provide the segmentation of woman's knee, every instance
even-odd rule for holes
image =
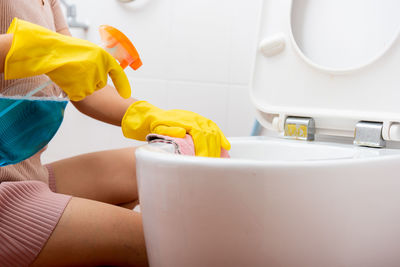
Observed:
[[[61,193],[118,205],[129,202],[136,201],[138,197],[136,177],[136,173],[135,148],[126,148],[124,149],[110,150],[86,154],[58,161],[51,164],[54,170],[57,192]]]

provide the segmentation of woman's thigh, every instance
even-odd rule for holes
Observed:
[[[73,197],[67,206],[57,226],[44,247],[32,265],[33,266],[105,266],[147,266],[147,259],[141,219],[140,213],[104,203],[80,198]]]
[[[61,193],[83,198],[95,200],[118,205],[137,201],[138,197],[136,177],[136,171],[135,148],[120,149],[90,153],[69,158],[51,163],[55,176],[57,193]]]

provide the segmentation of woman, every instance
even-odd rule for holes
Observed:
[[[0,266],[95,266],[102,265],[125,266],[147,266],[147,258],[140,214],[131,210],[138,202],[134,152],[135,147],[87,154],[59,161],[43,166],[40,161],[42,150],[31,157],[16,164],[0,167]],[[187,132],[192,135],[197,156],[219,156],[221,147],[229,150],[229,143],[214,123],[192,112],[178,110],[166,111],[159,109],[144,101],[137,101],[130,97],[130,86],[122,69],[112,57],[100,48],[86,41],[71,37],[57,0],[0,0],[1,13],[0,30],[0,72],[5,72],[0,81],[0,91],[12,84],[12,79],[22,79],[29,89],[34,88],[50,77],[57,85],[48,94],[66,93],[78,110],[95,119],[122,127],[125,136],[141,140],[150,132],[182,138]],[[107,75],[111,77],[115,86],[106,85]]]

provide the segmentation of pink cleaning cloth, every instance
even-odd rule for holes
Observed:
[[[150,134],[146,136],[146,140],[150,143],[166,143],[174,145],[176,154],[180,154],[184,155],[195,156],[195,150],[193,140],[191,136],[187,134],[184,138],[176,138],[162,135],[154,134]],[[221,158],[230,158],[228,151],[222,148],[221,149]]]

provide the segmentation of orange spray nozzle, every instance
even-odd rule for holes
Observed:
[[[106,25],[102,25],[99,29],[100,35],[103,45],[104,49],[105,49],[119,61],[121,67],[124,69],[128,66],[136,70],[143,64],[136,49],[130,40],[121,32],[117,29],[111,26]]]

